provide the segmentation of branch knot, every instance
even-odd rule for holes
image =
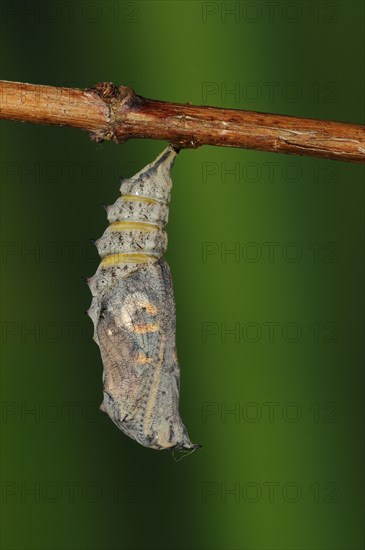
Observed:
[[[107,127],[105,130],[98,132],[92,132],[90,135],[91,140],[99,142],[107,140],[113,140],[120,144],[121,142],[120,138],[116,138],[115,129],[120,126],[123,121],[123,114],[125,110],[135,102],[137,97],[134,91],[130,88],[126,86],[118,86],[111,82],[99,82],[92,89],[103,101],[108,108],[108,120]]]

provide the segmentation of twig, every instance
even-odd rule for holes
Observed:
[[[356,162],[365,162],[365,126],[361,125],[229,109],[164,102],[138,96],[130,88],[106,82],[98,84],[93,88],[86,90],[0,81],[0,118],[36,123],[75,127],[87,130],[94,141],[113,140],[120,143],[132,138],[148,138],[166,140],[177,146],[185,148],[195,148],[205,144],[220,146],[227,146]]]

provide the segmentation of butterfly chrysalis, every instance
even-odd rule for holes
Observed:
[[[193,449],[199,446],[192,444],[179,414],[179,367],[176,353],[175,332],[175,305],[170,270],[163,256],[167,246],[167,237],[164,227],[168,219],[168,206],[172,184],[170,173],[177,151],[170,145],[155,160],[129,179],[121,180],[121,195],[114,204],[106,207],[109,226],[101,237],[95,242],[101,261],[96,273],[87,281],[93,296],[88,313],[94,324],[94,339],[99,346],[104,368],[103,376],[104,394],[101,410],[107,413],[121,431],[144,446],[155,449]]]

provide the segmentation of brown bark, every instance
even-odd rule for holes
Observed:
[[[205,144],[211,145],[236,147],[365,163],[365,126],[361,125],[247,111],[164,102],[140,97],[129,88],[108,83],[97,84],[94,88],[85,90],[0,81],[0,118],[45,124],[64,125],[87,130],[94,141],[113,140],[119,143],[132,138],[148,138],[165,140],[182,148],[198,147]]]

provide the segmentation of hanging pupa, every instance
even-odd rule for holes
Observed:
[[[103,376],[104,394],[101,410],[107,413],[120,430],[143,446],[155,449],[194,449],[200,446],[192,444],[179,414],[179,367],[176,353],[175,330],[176,323],[174,298],[170,270],[163,256],[167,246],[167,236],[164,229],[168,219],[168,206],[172,184],[170,173],[177,151],[170,145],[152,162],[130,179],[122,180],[120,191],[121,195],[114,204],[106,207],[109,225],[102,237],[95,242],[101,262],[94,276],[87,281],[94,298],[88,313],[94,324],[94,339],[99,346],[104,368]]]

